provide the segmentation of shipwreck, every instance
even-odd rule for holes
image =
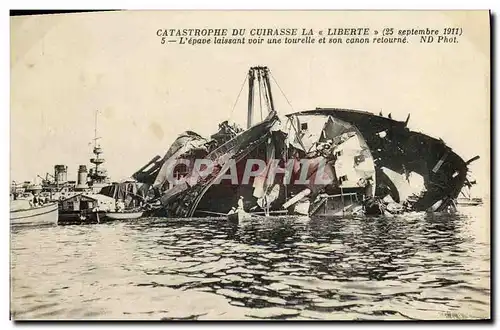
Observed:
[[[163,157],[157,156],[132,175],[134,179],[148,187],[148,206],[150,214],[155,216],[186,217],[224,216],[238,209],[257,214],[343,215],[352,213],[369,215],[390,214],[412,211],[446,211],[454,208],[454,202],[464,185],[468,184],[468,165],[479,157],[465,161],[441,140],[410,130],[407,126],[409,118],[402,121],[358,110],[330,108],[319,108],[280,116],[275,108],[270,82],[270,70],[266,67],[251,67],[248,73],[248,116],[246,130],[226,121],[220,124],[218,130],[209,139],[187,130],[178,137]],[[266,117],[255,123],[253,119],[257,104],[266,109]],[[203,169],[199,167],[200,162],[205,165]]]

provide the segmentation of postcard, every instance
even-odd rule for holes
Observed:
[[[10,218],[11,236],[11,319],[16,320],[350,320],[487,320],[491,318],[490,171],[490,11],[136,11],[132,10],[23,15],[10,17],[11,41],[11,156]]]

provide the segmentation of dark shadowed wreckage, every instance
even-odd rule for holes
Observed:
[[[449,211],[455,209],[455,201],[463,187],[470,184],[468,177],[468,165],[479,157],[465,161],[442,141],[407,128],[409,117],[404,122],[362,111],[332,108],[321,108],[279,116],[275,109],[270,84],[270,71],[265,67],[252,67],[248,74],[249,89],[247,130],[242,129],[226,121],[220,124],[218,132],[207,139],[191,131],[181,133],[164,156],[157,156],[133,174],[133,178],[149,187],[148,200],[149,213],[156,216],[185,217],[223,216],[240,211],[253,214],[341,215],[351,214],[370,215],[393,214],[415,211]],[[277,172],[273,181],[266,180],[261,176],[253,177],[247,182],[240,182],[249,160],[263,160],[266,165],[264,173],[275,163],[282,169],[292,163],[288,174]],[[195,159],[205,159],[215,165],[209,175],[195,176]],[[267,116],[254,124],[256,89],[262,113],[262,102],[267,109]],[[227,177],[228,171],[237,171],[238,183]],[[197,180],[171,180],[170,170],[175,178],[193,177]],[[321,169],[322,180],[319,184],[315,178]],[[186,163],[177,163],[180,159],[193,161]]]

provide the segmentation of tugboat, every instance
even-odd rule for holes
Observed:
[[[38,187],[34,190],[29,188],[27,191],[18,189],[17,185],[14,183],[13,187],[11,187],[10,216],[10,222],[12,226],[39,225],[44,225],[49,224],[53,225],[57,224],[58,218],[58,205],[54,202],[46,201],[40,197]]]
[[[58,216],[58,207],[57,203],[45,199],[41,194],[42,186],[36,183],[32,183],[27,181],[22,184],[17,184],[14,180],[11,185],[10,218],[11,226],[42,225],[53,225],[57,224]]]
[[[58,221],[58,207],[57,203],[52,202],[52,203],[40,205],[33,205],[30,201],[26,200],[16,200],[11,202],[10,218],[11,224],[15,226],[24,225],[46,225],[44,224],[56,225]]]

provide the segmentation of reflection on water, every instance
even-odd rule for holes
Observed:
[[[420,319],[489,318],[490,291],[488,219],[472,215],[475,208],[468,208],[465,215],[444,215],[416,213],[394,218],[279,218],[254,220],[236,225],[220,219],[142,219],[136,222],[81,226],[12,229],[12,298],[11,309],[15,319],[230,319]]]

